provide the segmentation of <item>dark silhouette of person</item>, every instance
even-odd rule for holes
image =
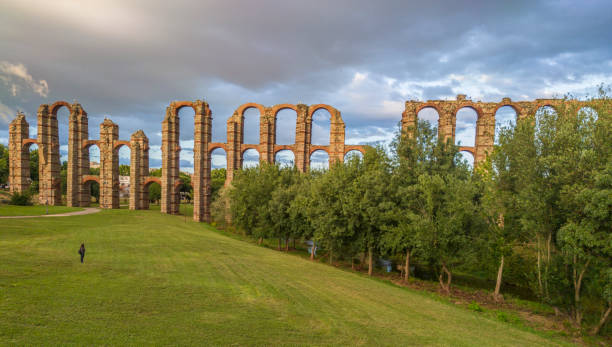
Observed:
[[[85,248],[84,243],[82,243],[78,252],[80,255],[81,263],[85,262],[84,261],[85,252]]]

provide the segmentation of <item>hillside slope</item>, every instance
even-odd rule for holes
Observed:
[[[449,345],[557,345],[564,342],[549,339],[432,299],[425,294],[409,290],[230,238],[210,230],[204,225],[150,211],[114,210],[86,216],[45,219],[1,220],[0,228],[0,344],[146,344],[229,344],[404,345],[408,344]],[[87,250],[84,264],[80,264],[77,252],[80,242],[85,242]]]

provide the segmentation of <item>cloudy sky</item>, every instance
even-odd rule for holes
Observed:
[[[159,1],[55,1],[5,0],[0,2],[0,143],[8,143],[8,124],[18,110],[25,112],[32,127],[36,126],[37,105],[62,100],[80,102],[89,114],[90,138],[98,138],[99,123],[107,116],[120,126],[120,137],[127,140],[132,132],[142,128],[152,143],[151,166],[159,166],[162,118],[169,101],[205,99],[213,111],[213,141],[225,142],[225,122],[238,106],[248,101],[269,105],[281,103],[328,103],[340,110],[347,127],[347,142],[354,144],[385,142],[393,137],[406,100],[451,99],[462,93],[475,100],[498,101],[504,96],[520,101],[572,93],[578,95],[593,94],[598,84],[612,84],[612,4],[608,1],[414,1]],[[181,111],[182,169],[191,170],[192,110]],[[292,141],[294,113],[281,114],[280,143]],[[315,142],[325,143],[329,126],[324,113],[316,116]],[[257,112],[247,114],[247,142],[256,141]],[[473,128],[458,129],[463,145],[473,141]],[[64,110],[60,115],[60,136],[67,133],[67,114]],[[216,152],[215,166],[223,166],[223,156]],[[122,150],[125,163],[130,151]]]

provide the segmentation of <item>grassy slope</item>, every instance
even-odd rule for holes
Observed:
[[[55,206],[47,206],[49,207],[43,205],[27,206],[1,205],[0,206],[0,216],[23,216],[42,215],[46,214],[48,207],[48,214],[57,214],[69,212],[80,211],[84,209],[77,207]]]
[[[114,210],[91,215],[49,219],[1,220],[0,228],[0,343],[35,344],[141,344],[145,343],[186,344],[358,344],[404,345],[409,344],[482,345],[548,345],[561,343],[432,299],[425,294],[401,288],[355,274],[232,239],[207,229],[206,225],[183,221],[182,217],[168,216],[152,211]],[[77,250],[81,241],[85,241],[87,247],[86,264],[79,264]]]

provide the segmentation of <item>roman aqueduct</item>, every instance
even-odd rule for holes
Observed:
[[[254,103],[242,104],[227,121],[227,141],[223,143],[212,142],[212,115],[209,105],[203,101],[173,101],[167,108],[162,124],[162,178],[149,176],[149,140],[142,130],[136,131],[129,140],[119,140],[119,126],[106,118],[100,125],[99,141],[89,139],[87,114],[80,104],[61,101],[40,106],[37,113],[37,138],[30,138],[28,122],[23,114],[19,114],[9,125],[9,143],[10,167],[9,180],[11,193],[28,191],[30,183],[29,147],[36,143],[39,149],[39,204],[62,205],[60,166],[60,150],[57,111],[64,106],[69,110],[66,206],[90,206],[90,183],[98,182],[100,189],[100,208],[119,208],[119,149],[123,146],[130,147],[130,184],[129,209],[149,209],[148,188],[153,181],[161,185],[161,213],[175,214],[179,212],[180,162],[180,126],[179,109],[192,108],[194,112],[194,169],[192,180],[194,209],[192,218],[197,221],[210,221],[211,189],[211,159],[213,150],[220,148],[226,152],[227,166],[226,184],[230,184],[235,171],[243,167],[243,153],[251,148],[258,151],[260,161],[274,163],[276,152],[289,149],[294,155],[296,168],[303,172],[309,169],[311,154],[319,149],[328,152],[330,165],[343,159],[350,150],[364,152],[366,146],[345,144],[345,124],[338,110],[328,105],[281,104],[269,107]],[[475,145],[459,147],[461,151],[470,152],[474,158],[474,165],[478,165],[493,148],[496,111],[505,106],[512,107],[519,119],[533,115],[539,108],[547,106],[555,108],[563,101],[556,99],[514,102],[507,98],[498,103],[472,101],[460,94],[455,101],[406,101],[401,123],[403,130],[414,125],[421,110],[432,107],[438,114],[438,134],[446,139],[455,139],[458,110],[468,107],[477,114]],[[296,115],[295,143],[290,145],[276,145],[277,114],[284,109],[294,110]],[[331,116],[329,145],[323,146],[311,144],[313,113],[324,108]],[[244,112],[252,108],[259,110],[259,144],[244,144]],[[89,148],[96,144],[100,151],[100,175],[90,175]]]

